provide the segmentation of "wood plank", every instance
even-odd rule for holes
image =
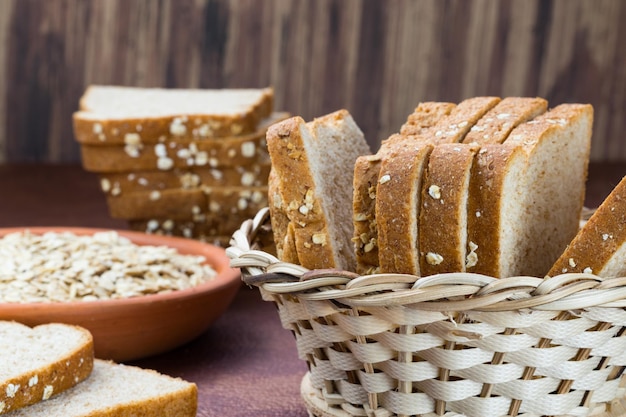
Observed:
[[[75,0],[5,0],[0,2],[0,163],[25,161],[78,162],[80,153],[72,135],[71,116],[84,89],[89,83],[201,88],[274,86],[276,93],[275,107],[309,119],[344,107],[351,111],[373,148],[397,128],[421,100],[457,101],[476,95],[518,95],[546,97],[553,105],[572,101],[592,103],[596,108],[592,160],[626,161],[626,145],[621,136],[626,127],[626,49],[626,26],[626,2],[611,0],[422,0],[322,0],[316,1],[258,0],[113,0],[94,2]]]

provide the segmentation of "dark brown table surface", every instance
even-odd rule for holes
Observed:
[[[232,305],[213,325],[210,329],[194,341],[169,353],[137,361],[132,363],[197,383],[199,393],[198,416],[237,416],[246,415],[280,417],[284,416],[305,417],[307,413],[299,396],[299,384],[306,371],[306,364],[298,359],[294,340],[291,334],[282,328],[274,306],[261,300],[257,290],[242,286]],[[118,228],[126,228],[125,222],[111,219],[108,215],[105,200],[95,176],[84,171],[77,165],[0,165],[0,227],[25,226],[72,226]],[[590,165],[586,205],[596,207],[626,173],[626,164],[603,164]]]

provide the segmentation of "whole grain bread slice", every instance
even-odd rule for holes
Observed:
[[[354,240],[357,262],[357,272],[361,274],[371,274],[379,271],[379,246],[378,227],[376,219],[376,208],[377,188],[382,161],[388,153],[405,142],[408,136],[400,133],[392,135],[382,142],[376,155],[368,155],[357,158],[354,168],[353,191],[353,214]],[[452,103],[442,102],[423,102],[418,105],[400,130],[412,134],[413,140],[414,136],[425,132],[451,113],[456,106]]]
[[[624,177],[605,199],[579,231],[551,268],[547,275],[552,277],[563,273],[580,272],[591,273],[604,278],[623,277],[626,272],[626,221],[626,177]]]
[[[80,110],[73,115],[75,139],[82,144],[113,144],[124,145],[126,135],[139,136],[144,143],[158,144],[161,138],[174,138],[199,140],[249,134],[256,131],[260,122],[272,113],[274,93],[272,88],[250,89],[166,89],[93,85],[88,87],[79,102]]]
[[[420,211],[419,226],[420,272],[422,276],[452,272],[464,272],[467,258],[467,218],[470,176],[472,166],[479,146],[460,143],[444,143],[436,146],[430,156],[422,188],[422,203]]]
[[[300,117],[295,117],[273,125],[268,129],[267,144],[273,168],[280,180],[280,191],[286,214],[293,226],[297,253],[301,265],[309,269],[322,268],[338,268],[354,271],[356,263],[352,238],[352,195],[353,168],[356,158],[371,152],[361,131],[347,110],[339,110],[307,123]]]
[[[154,170],[166,171],[178,168],[203,167],[210,168],[218,171],[225,168],[233,168],[255,164],[265,164],[269,163],[265,139],[266,130],[270,125],[286,118],[288,113],[274,113],[272,117],[264,120],[262,125],[256,132],[246,135],[210,140],[185,140],[178,138],[166,138],[156,143],[146,143],[140,138],[132,136],[123,144],[110,145],[104,146],[96,144],[82,144],[81,149],[81,159],[83,168],[88,171],[98,173],[124,173]]]
[[[50,324],[40,325],[32,328],[16,322],[0,321],[0,414],[7,413],[36,403],[57,395],[81,382],[89,376],[93,368],[94,352],[92,335],[86,330],[80,327],[63,324]]]
[[[503,143],[483,145],[477,155],[470,183],[470,195],[468,221],[468,252],[472,261],[466,270],[496,277],[506,277],[518,275],[544,276],[578,231],[584,196],[593,119],[593,109],[590,105],[578,104],[563,104],[515,128]]]
[[[131,192],[144,191],[160,191],[166,189],[174,189],[178,188],[191,189],[206,187],[231,187],[240,186],[255,187],[267,185],[271,164],[267,162],[220,169],[207,167],[176,168],[168,171],[153,170],[122,173],[115,173],[99,174],[101,190],[107,195],[116,196]]]
[[[118,417],[141,416],[184,417],[195,417],[197,412],[197,388],[195,384],[176,378],[161,374],[155,371],[96,359],[90,376],[79,384],[47,400],[6,414],[6,417],[48,417],[52,416],[75,417]]]

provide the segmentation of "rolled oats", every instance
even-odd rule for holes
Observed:
[[[83,301],[106,299],[116,299],[176,291],[195,286],[214,278],[216,273],[212,267],[204,263],[204,257],[180,254],[173,247],[136,245],[114,231],[99,232],[89,236],[78,236],[69,232],[59,233],[51,232],[40,235],[26,232],[8,234],[0,239],[0,301],[17,303]]]

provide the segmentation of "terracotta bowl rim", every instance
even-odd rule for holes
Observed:
[[[19,227],[0,227],[0,237],[10,233],[28,231],[37,234],[49,232],[67,232],[85,235],[100,232],[116,232],[120,235],[128,238],[135,243],[136,238],[145,241],[137,245],[158,245],[171,246],[178,250],[178,245],[192,246],[195,250],[189,251],[183,250],[179,253],[205,256],[207,264],[211,265],[216,272],[216,276],[210,280],[193,287],[166,293],[145,295],[125,298],[88,301],[29,302],[0,302],[0,310],[36,309],[55,310],[65,310],[69,308],[95,308],[118,307],[125,305],[134,305],[182,300],[210,292],[216,292],[231,285],[240,280],[240,270],[231,268],[224,248],[208,243],[197,240],[174,236],[167,236],[113,228],[78,227],[62,226],[23,226]]]

